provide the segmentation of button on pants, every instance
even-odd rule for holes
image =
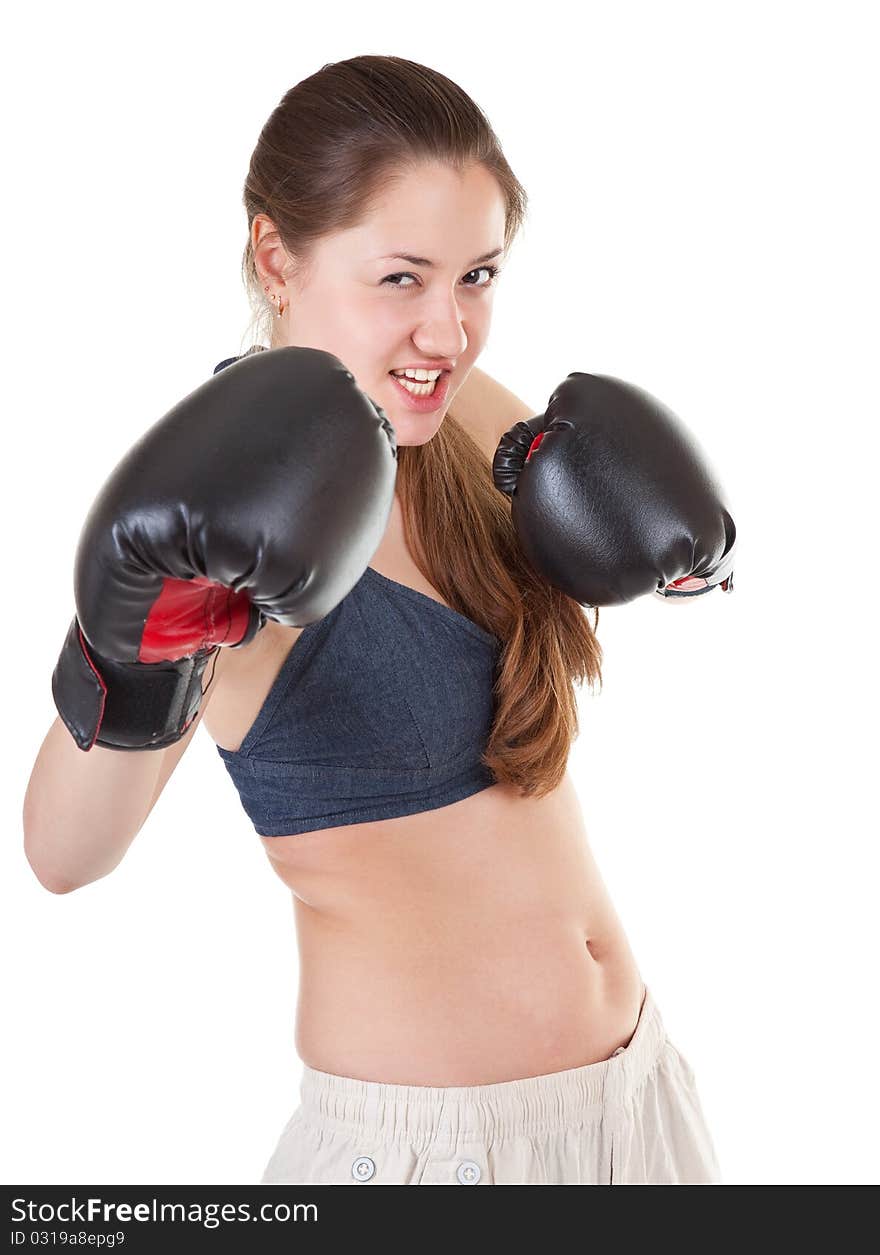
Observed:
[[[373,1082],[339,1076],[304,1067],[300,1087],[300,1104],[293,1112],[263,1173],[261,1184],[464,1184],[718,1184],[720,1171],[690,1065],[668,1037],[650,991],[646,988],[636,1028],[629,1042],[606,1060],[549,1074],[471,1087],[425,1087]]]

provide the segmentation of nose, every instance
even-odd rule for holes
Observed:
[[[468,341],[457,299],[453,295],[447,298],[438,298],[430,314],[421,321],[419,328],[412,336],[412,341],[422,356],[430,358],[449,358],[455,360],[462,355],[467,347]]]

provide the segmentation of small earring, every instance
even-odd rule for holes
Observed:
[[[279,305],[275,316],[279,318],[283,316],[284,306],[283,301],[279,301]],[[271,299],[273,302],[279,299],[277,294],[271,294]],[[267,284],[264,289],[267,293],[270,290]]]

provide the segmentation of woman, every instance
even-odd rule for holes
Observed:
[[[384,537],[357,586],[327,617],[300,630],[270,620],[244,648],[221,650],[200,711],[276,873],[293,892],[300,974],[295,1046],[304,1064],[300,1100],[264,1170],[262,1183],[705,1183],[718,1181],[718,1166],[689,1065],[668,1038],[591,854],[566,759],[577,730],[576,686],[600,678],[601,649],[581,606],[537,576],[516,542],[508,500],[492,482],[491,461],[502,433],[534,412],[474,367],[488,337],[496,282],[525,213],[526,198],[481,111],[459,87],[432,69],[397,57],[363,56],[326,66],[287,92],[258,137],[244,190],[249,232],[243,270],[256,311],[271,310],[267,347],[304,346],[334,353],[393,424],[399,453],[394,502]],[[151,808],[192,739],[192,730],[162,754]]]
[[[397,490],[387,533],[369,565],[379,576],[374,632],[408,631],[410,614],[439,651],[464,649],[484,688],[468,697],[457,691],[460,678],[431,674],[446,735],[469,725],[468,713],[443,703],[484,704],[490,672],[486,634],[498,636],[500,657],[495,718],[482,759],[499,780],[467,779],[459,799],[406,814],[407,796],[387,804],[387,819],[301,822],[300,831],[260,837],[273,868],[292,890],[301,964],[295,1045],[304,1065],[301,1100],[264,1172],[263,1182],[489,1182],[714,1181],[719,1174],[689,1066],[667,1038],[591,854],[565,757],[577,723],[573,681],[598,678],[600,650],[582,609],[516,563],[508,508],[487,473],[499,438],[516,421],[535,412],[471,374],[488,338],[497,275],[523,218],[526,199],[482,114],[462,90],[438,73],[399,58],[366,56],[326,67],[288,92],[262,130],[243,192],[250,232],[243,268],[256,303],[272,301],[270,346],[307,345],[335,353],[394,423],[399,451]],[[259,756],[259,736],[296,743],[297,725],[283,722],[291,677],[300,631],[271,624],[243,651],[223,651],[205,723],[231,771],[242,744]],[[444,370],[434,387],[399,384],[388,372],[422,364]],[[421,701],[421,684],[407,671],[398,682]],[[253,734],[267,701],[273,704],[274,733],[264,724]]]

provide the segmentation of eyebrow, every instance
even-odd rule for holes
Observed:
[[[375,260],[387,260],[392,259],[403,260],[413,265],[428,267],[434,267],[437,263],[425,258],[415,256],[401,253],[396,254],[384,255]],[[498,247],[493,251],[485,254],[473,260],[469,265],[474,266],[481,264],[490,260],[497,256],[503,251],[503,247]]]

